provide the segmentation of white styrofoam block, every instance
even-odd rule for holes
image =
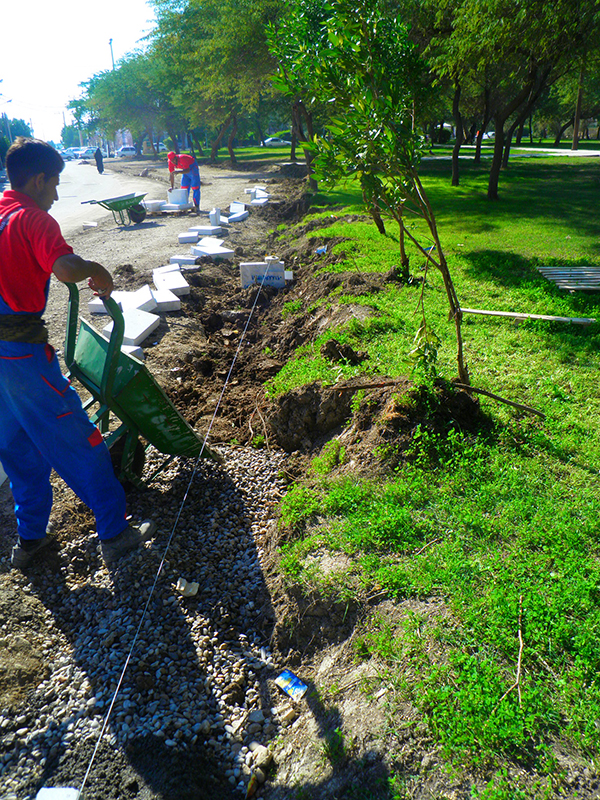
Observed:
[[[239,222],[244,220],[249,217],[249,212],[246,210],[241,212],[231,213],[229,219],[229,223]]]
[[[155,303],[149,286],[147,284],[134,292],[115,291],[111,294],[111,298],[118,304],[122,311],[135,308],[151,312],[155,307]],[[95,297],[88,302],[88,309],[91,314],[106,314],[107,312],[103,302],[100,297]]]
[[[211,225],[216,226],[220,225],[220,209],[215,207],[209,213],[209,220]]]
[[[88,310],[90,314],[107,314],[106,308],[101,298],[99,297],[94,297],[88,301]],[[114,291],[111,296],[115,301],[121,307],[118,297],[119,292]]]
[[[195,226],[191,230],[195,231],[200,236],[216,236],[222,232],[221,226],[211,225],[206,225],[204,226]]]
[[[246,210],[246,206],[245,203],[237,202],[239,201],[235,201],[230,204],[229,210],[230,214],[240,213]]]
[[[124,345],[121,348],[122,351],[127,354],[135,357],[142,361],[143,361],[145,357],[142,348],[138,346]]]
[[[143,311],[152,312],[156,306],[149,284],[145,284],[143,287],[133,292],[124,292],[121,301],[122,309],[125,310],[136,308]]]
[[[137,309],[129,309],[123,313],[125,325],[123,344],[138,346],[160,323],[160,318],[156,315]],[[113,327],[113,320],[103,328],[103,333],[109,337]]]
[[[216,238],[211,235],[203,235],[202,232],[207,226],[196,226],[189,229],[192,231],[198,232],[199,236],[199,242],[211,240],[211,241],[219,243],[223,243],[223,239]]]
[[[54,787],[44,787],[38,791],[35,800],[77,800],[80,796],[80,791],[76,788]]]
[[[191,248],[192,253],[196,253],[198,255],[204,255],[208,251],[216,250],[223,245],[224,240],[220,239],[212,239],[209,237],[202,237],[196,245]]]
[[[7,478],[7,476],[3,468],[1,462],[0,465],[0,487],[4,483]]]
[[[285,270],[284,273],[284,277],[286,281],[290,281],[293,280],[293,271],[289,270]]]
[[[269,198],[270,194],[264,190],[259,187],[255,187],[255,194],[256,198]]]
[[[157,311],[160,312],[177,311],[181,309],[181,302],[180,298],[167,288],[156,288],[152,290],[157,304]]]
[[[173,272],[181,271],[181,265],[176,262],[157,268],[153,269],[153,277],[157,275],[161,275],[166,273]]]
[[[162,210],[166,203],[167,202],[163,200],[154,199],[150,200],[143,200],[142,204],[146,209],[150,213],[156,213]]]
[[[171,273],[165,273],[155,277],[155,284],[158,289],[165,288],[171,291],[179,297],[190,293],[190,286],[180,272],[173,272]]]
[[[254,284],[262,284],[272,286],[275,288],[285,288],[285,278],[283,262],[271,260],[268,262],[246,262],[240,263],[240,278],[242,287],[245,288]]]
[[[178,243],[180,244],[193,243],[197,243],[199,234],[195,231],[188,231],[178,234]]]
[[[234,251],[230,249],[219,246],[210,247],[204,246],[199,243],[199,244],[193,247],[193,250],[196,255],[196,257],[209,256],[216,260],[232,260],[234,255]]]
[[[177,255],[171,256],[170,261],[172,264],[187,265],[194,265],[197,255],[191,255]],[[194,249],[194,246],[192,246],[192,253]]]
[[[179,212],[183,211],[190,210],[194,208],[193,203],[176,204],[174,203],[165,203],[165,204],[160,211],[173,212]]]
[[[262,197],[258,198],[258,197],[252,200],[251,201],[251,205],[256,205],[254,206],[262,205],[266,204],[268,201],[268,197]]]

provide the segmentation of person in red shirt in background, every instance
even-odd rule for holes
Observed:
[[[193,203],[197,212],[200,210],[200,178],[198,165],[195,158],[188,154],[177,154],[174,152],[168,152],[168,168],[170,175],[171,190],[174,188],[174,177],[177,173],[182,175],[181,184],[181,188],[188,189],[188,195],[191,187],[193,194]]]
[[[90,421],[76,392],[62,374],[54,349],[49,343],[42,315],[46,307],[51,274],[63,282],[78,282],[87,278],[89,287],[102,298],[113,292],[113,277],[101,264],[78,257],[63,238],[58,224],[48,212],[58,198],[57,189],[64,163],[59,153],[44,141],[20,137],[8,148],[6,167],[11,186],[0,199],[0,460],[10,481],[18,527],[18,541],[12,550],[11,564],[24,570],[34,558],[41,559],[54,539],[47,532],[52,503],[51,468],[55,470],[94,513],[104,562],[110,564],[151,536],[157,528],[155,522],[146,522],[138,527],[127,524],[125,493],[114,473],[109,452],[100,432]]]

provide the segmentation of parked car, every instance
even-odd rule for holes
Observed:
[[[164,144],[163,142],[159,142],[155,143],[155,149],[159,152],[167,152],[168,148]]]
[[[67,150],[61,150],[63,151],[59,151],[64,161],[69,161],[74,159],[75,157],[71,151]]]
[[[87,146],[89,147],[81,148],[78,152],[77,157],[81,159],[89,159],[93,158],[96,151],[97,147]]]
[[[291,146],[291,142],[277,137],[270,137],[264,140],[264,146],[271,147],[276,147]]]
[[[78,157],[78,153],[81,148],[79,147],[69,147],[64,150],[62,154],[63,156],[71,159],[75,159]]]
[[[137,155],[137,151],[135,147],[131,146],[123,146],[116,151],[116,157],[133,157]]]

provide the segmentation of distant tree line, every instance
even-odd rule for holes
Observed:
[[[319,48],[325,54],[320,37],[337,6],[324,0],[153,0],[157,21],[143,48],[124,57],[113,70],[98,73],[82,85],[83,97],[71,103],[78,127],[112,136],[115,130],[128,128],[139,151],[145,138],[154,148],[155,132],[164,131],[175,150],[180,141],[213,160],[225,143],[231,160],[235,162],[235,142],[261,143],[269,130],[289,127],[294,157],[299,146],[310,163],[313,136],[326,130],[333,106],[312,90],[311,60]],[[573,130],[573,147],[600,113],[600,0],[472,0],[385,0],[380,10],[383,17],[401,20],[420,59],[414,94],[413,124],[432,147],[449,136],[444,123],[451,122],[455,134],[452,165],[452,183],[459,183],[458,154],[465,143],[476,145],[472,156],[479,161],[485,131],[492,130],[495,135],[487,197],[497,199],[500,171],[507,166],[511,144],[533,136],[533,128],[559,139],[568,128]]]

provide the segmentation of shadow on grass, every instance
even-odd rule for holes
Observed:
[[[499,234],[514,221],[530,221],[534,229],[541,224],[547,226],[555,223],[562,228],[568,227],[590,238],[589,248],[600,255],[600,220],[596,212],[598,202],[600,174],[596,163],[590,164],[589,160],[570,162],[555,159],[535,160],[522,158],[511,161],[510,168],[501,173],[498,201],[488,201],[487,194],[489,163],[476,164],[468,160],[461,162],[461,187],[451,187],[449,180],[442,183],[439,178],[451,175],[448,160],[432,160],[423,164],[421,170],[425,178],[431,177],[434,182],[426,185],[438,222],[460,220],[461,230],[471,233],[482,233],[497,230]]]

